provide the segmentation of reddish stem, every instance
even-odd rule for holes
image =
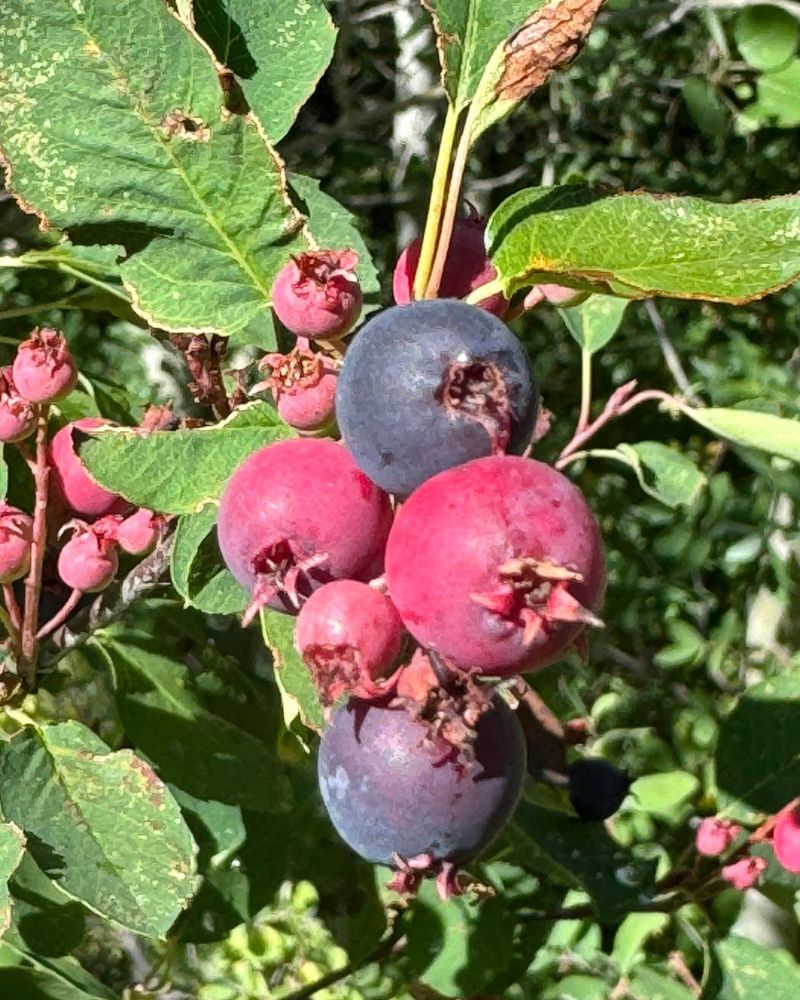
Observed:
[[[36,636],[37,643],[55,631],[59,627],[67,620],[76,608],[82,596],[83,592],[79,590],[73,590],[66,602],[52,618],[40,628]]]
[[[46,519],[48,498],[49,470],[47,458],[47,421],[48,407],[44,405],[38,408],[34,472],[35,488],[35,499],[31,553],[31,566],[25,581],[24,613],[22,626],[20,675],[30,691],[35,687],[36,659],[38,650],[37,629],[39,604],[41,589],[42,568],[46,545]]]
[[[3,584],[3,596],[5,607],[8,613],[11,624],[18,632],[22,627],[22,616],[20,608],[15,596],[12,584]]]

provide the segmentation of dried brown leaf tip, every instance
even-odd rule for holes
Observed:
[[[503,70],[496,87],[496,97],[500,100],[520,101],[544,84],[552,72],[576,56],[590,31],[603,0],[554,0],[532,14],[524,24],[508,38],[505,44],[505,57]]]

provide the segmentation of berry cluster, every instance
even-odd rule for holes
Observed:
[[[272,288],[275,315],[298,342],[288,354],[269,354],[258,365],[270,375],[253,390],[271,390],[279,412],[302,436],[267,446],[249,457],[230,478],[219,505],[218,538],[225,564],[250,595],[245,624],[265,607],[298,616],[294,640],[329,713],[318,759],[322,797],[338,833],[363,857],[396,868],[395,888],[412,890],[424,874],[435,874],[444,893],[457,891],[456,867],[478,856],[508,820],[520,795],[527,753],[520,723],[495,688],[496,680],[554,663],[579,641],[586,626],[597,626],[607,577],[598,526],[579,490],[553,467],[523,456],[531,443],[539,411],[538,388],[525,350],[500,317],[509,304],[499,295],[477,308],[458,299],[495,276],[483,247],[483,223],[474,216],[458,223],[442,287],[452,298],[410,302],[420,247],[417,242],[402,253],[393,277],[396,305],[368,319],[347,348],[342,340],[356,322],[361,297],[353,272],[357,259],[350,251],[302,254],[283,269]],[[575,774],[573,796],[579,816],[602,819],[609,811],[586,803],[579,790],[595,779]],[[628,789],[625,777],[611,795],[617,806]]]
[[[4,601],[12,647],[30,658],[36,641],[65,621],[78,604],[82,594],[100,592],[110,584],[118,572],[120,552],[141,558],[156,546],[164,518],[146,509],[136,509],[117,495],[102,488],[90,476],[78,456],[76,435],[107,423],[99,418],[85,418],[64,425],[50,438],[50,407],[72,393],[78,381],[78,370],[62,334],[52,328],[37,328],[18,348],[12,365],[0,370],[0,442],[18,446],[36,476],[38,518],[4,502],[0,503],[0,583],[4,585]],[[25,614],[12,584],[31,574],[35,574],[26,602],[45,585],[53,591],[60,608],[50,622],[38,623],[38,616]],[[27,624],[34,633],[27,644],[22,633]]]

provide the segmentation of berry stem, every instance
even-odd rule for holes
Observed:
[[[83,592],[77,589],[72,591],[68,599],[49,621],[39,629],[36,638],[38,642],[45,638],[56,630],[62,624],[67,620],[76,608],[81,598]]]
[[[452,106],[448,106],[432,182],[431,193],[419,261],[414,282],[414,299],[423,298],[431,273],[445,200],[448,179],[458,120],[458,114]]]
[[[592,353],[583,347],[581,352],[582,366],[581,397],[581,403],[579,416],[576,431],[578,433],[585,431],[589,424],[592,390]]]
[[[22,623],[22,616],[20,608],[15,596],[12,584],[3,584],[3,599],[8,616],[12,626],[17,632],[21,629]]]
[[[488,298],[504,291],[504,287],[501,279],[494,279],[473,289],[464,300],[468,304],[475,305]],[[516,318],[524,311],[520,308],[508,312],[505,316],[505,320],[507,323]]]
[[[34,476],[35,484],[35,498],[31,552],[31,566],[25,581],[24,617],[22,626],[20,675],[29,690],[35,687],[36,662],[38,649],[37,628],[42,572],[46,543],[46,519],[48,499],[49,469],[47,458],[48,426],[48,405],[38,406],[36,436]]]

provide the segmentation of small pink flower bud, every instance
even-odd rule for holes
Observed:
[[[28,340],[19,345],[13,365],[13,377],[17,390],[22,397],[33,403],[49,403],[62,399],[72,391],[77,381],[77,371],[74,360],[61,333],[51,328],[38,328],[33,331]]]
[[[773,830],[773,846],[775,855],[779,863],[789,872],[800,873],[800,805],[780,815]]]
[[[0,583],[6,584],[22,578],[27,574],[30,564],[31,545],[33,525],[32,518],[19,509],[4,502],[0,502]]]
[[[336,369],[331,360],[322,354],[313,352],[306,347],[307,341],[303,341],[287,355],[271,354],[264,357],[258,365],[261,370],[270,372],[269,378],[254,387],[253,391],[270,390],[276,403],[279,415],[292,427],[304,434],[314,434],[331,428],[335,411]]]
[[[360,313],[363,302],[363,295],[354,271],[359,258],[353,250],[321,250],[302,253],[293,258],[278,274],[272,287],[272,307],[280,320],[295,336],[331,340],[342,337],[353,327]]]
[[[60,578],[70,588],[84,592],[91,593],[102,591],[113,581],[118,568],[118,559],[116,545],[112,537],[111,524],[105,518],[96,525],[88,525],[83,522],[72,522],[75,533],[59,553],[57,567]]]
[[[721,876],[737,889],[742,891],[750,888],[755,885],[760,877],[766,869],[767,863],[765,859],[758,857],[747,857],[721,868]]]
[[[13,380],[11,366],[0,369],[0,442],[7,443],[12,443],[20,441],[26,438],[34,431],[36,418],[32,404],[27,400],[22,398],[17,390]]]
[[[741,828],[731,821],[715,817],[710,817],[703,819],[696,833],[695,844],[697,850],[700,854],[710,857],[716,857],[725,851],[741,832]]]

